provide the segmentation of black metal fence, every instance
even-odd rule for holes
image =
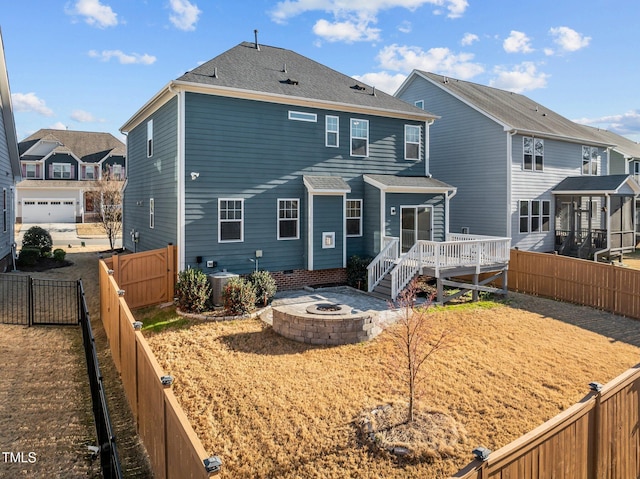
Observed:
[[[95,339],[91,328],[90,317],[86,303],[82,282],[78,280],[78,302],[80,314],[79,318],[82,332],[83,344],[87,363],[94,415],[99,446],[99,454],[104,479],[123,479],[122,471],[112,426],[110,418],[95,345]]]
[[[23,275],[11,274],[0,274],[0,323],[8,324],[35,325],[77,325],[79,320],[78,281],[45,279],[38,279]]]

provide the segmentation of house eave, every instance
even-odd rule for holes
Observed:
[[[386,185],[366,175],[362,175],[365,182],[386,193],[421,193],[444,194],[451,192],[455,194],[457,192],[457,188],[453,187],[452,188],[440,187],[431,187],[391,185]]]

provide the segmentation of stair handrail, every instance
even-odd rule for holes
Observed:
[[[411,280],[420,269],[422,264],[422,241],[418,241],[412,246],[410,250],[406,252],[396,264],[391,273],[391,297],[394,302],[398,295]]]
[[[375,287],[379,284],[382,279],[393,267],[399,256],[399,237],[384,236],[383,241],[384,246],[383,248],[367,267],[368,281],[368,292],[372,292]]]

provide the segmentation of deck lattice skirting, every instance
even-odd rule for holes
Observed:
[[[473,299],[477,300],[479,291],[507,293],[507,273],[510,251],[510,238],[457,234],[449,234],[446,241],[441,242],[431,241],[417,241],[410,250],[403,254],[399,255],[399,238],[385,236],[383,249],[368,267],[368,282],[369,292],[385,295],[395,300],[399,294],[411,281],[418,274],[434,277],[437,281],[437,303],[444,303],[469,291],[473,293]],[[462,290],[458,293],[449,297],[444,297],[444,286],[452,286]],[[502,288],[486,286],[502,277]],[[453,279],[471,276],[471,282]],[[487,273],[491,275],[481,281],[479,276]]]

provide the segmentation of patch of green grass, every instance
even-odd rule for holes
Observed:
[[[478,309],[485,310],[493,309],[505,306],[508,303],[504,300],[480,300],[476,302],[453,303],[448,303],[444,305],[435,305],[430,307],[435,311],[461,311],[474,310]]]
[[[183,327],[189,323],[188,319],[178,315],[175,310],[175,307],[166,308],[151,307],[138,310],[134,312],[135,319],[143,323],[142,331],[155,332],[159,332],[169,328],[179,328]]]

